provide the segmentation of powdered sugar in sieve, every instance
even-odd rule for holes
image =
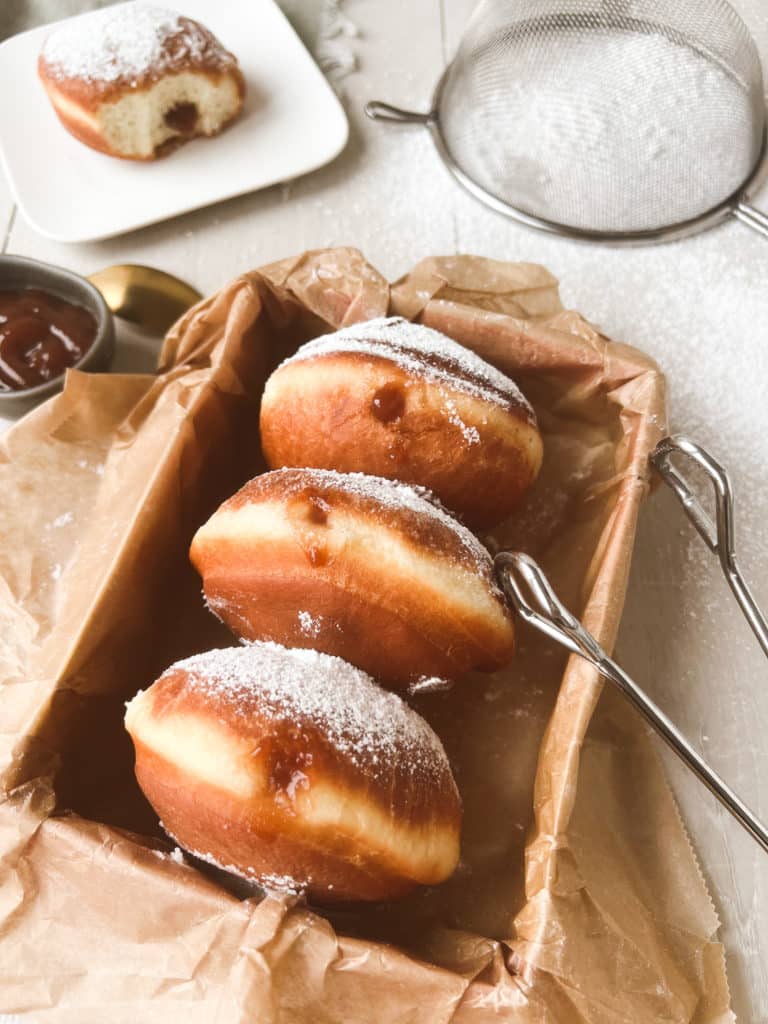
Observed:
[[[495,45],[476,55],[476,70],[468,80],[448,82],[442,102],[444,141],[467,174],[502,199],[534,215],[587,230],[644,230],[687,220],[712,207],[739,188],[752,171],[755,157],[750,146],[734,146],[734,137],[750,137],[752,116],[750,97],[742,85],[716,63],[662,35],[608,30],[552,34],[547,41],[546,61],[538,47],[515,46],[514,59],[499,60]]]

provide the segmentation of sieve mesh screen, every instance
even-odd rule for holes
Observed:
[[[765,116],[761,68],[755,46],[744,24],[728,4],[719,0],[528,0],[483,0],[474,14],[440,88],[435,112],[444,147],[463,173],[497,199],[529,215],[577,229],[610,232],[642,232],[673,225],[704,214],[739,190],[760,160]]]

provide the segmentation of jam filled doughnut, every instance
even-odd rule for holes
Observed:
[[[457,866],[461,805],[445,752],[430,726],[397,696],[382,690],[364,673],[341,660],[309,650],[289,650],[273,644],[258,643],[246,647],[210,651],[177,663],[127,705],[126,725],[136,748],[136,777],[168,833],[181,847],[209,862],[270,889],[305,891],[316,900],[379,900],[400,896],[418,884],[435,884],[447,878]]]
[[[435,330],[398,318],[380,318],[348,327],[305,344],[273,373],[266,385],[261,412],[262,447],[269,467],[306,466],[372,474],[426,486],[449,508],[475,528],[489,528],[504,519],[539,472],[543,447],[533,411],[513,381],[478,356]]]
[[[47,38],[38,61],[38,75],[64,128],[86,145],[113,156],[146,161],[165,154],[189,138],[216,135],[241,111],[246,86],[236,60],[209,30],[197,22],[168,10],[142,4],[126,4],[67,21]]]
[[[510,613],[494,583],[491,557],[478,540],[422,490],[380,478],[313,469],[283,469],[255,478],[222,505],[194,537],[189,556],[201,576],[208,607],[243,640],[271,640],[292,647],[312,648],[342,657],[390,686],[405,687],[435,677],[451,680],[468,669],[494,670],[507,662],[513,653],[514,637]]]

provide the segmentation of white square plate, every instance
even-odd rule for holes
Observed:
[[[203,23],[236,55],[247,82],[246,102],[239,118],[217,138],[192,140],[165,158],[145,163],[115,159],[90,149],[71,136],[60,123],[37,76],[37,56],[52,26],[48,25],[14,36],[0,45],[0,157],[18,206],[31,225],[41,234],[63,242],[87,241],[119,234],[200,207],[304,174],[332,160],[344,146],[349,132],[346,117],[332,89],[273,0],[170,0],[170,7]]]

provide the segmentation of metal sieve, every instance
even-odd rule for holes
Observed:
[[[446,166],[464,187],[493,209],[526,224],[553,233],[597,241],[652,242],[680,237],[711,227],[732,215],[768,237],[768,218],[745,201],[761,175],[766,157],[766,113],[761,66],[755,44],[741,18],[722,0],[482,0],[468,24],[455,57],[438,82],[429,113],[415,113],[372,100],[365,109],[371,118],[426,125]]]

